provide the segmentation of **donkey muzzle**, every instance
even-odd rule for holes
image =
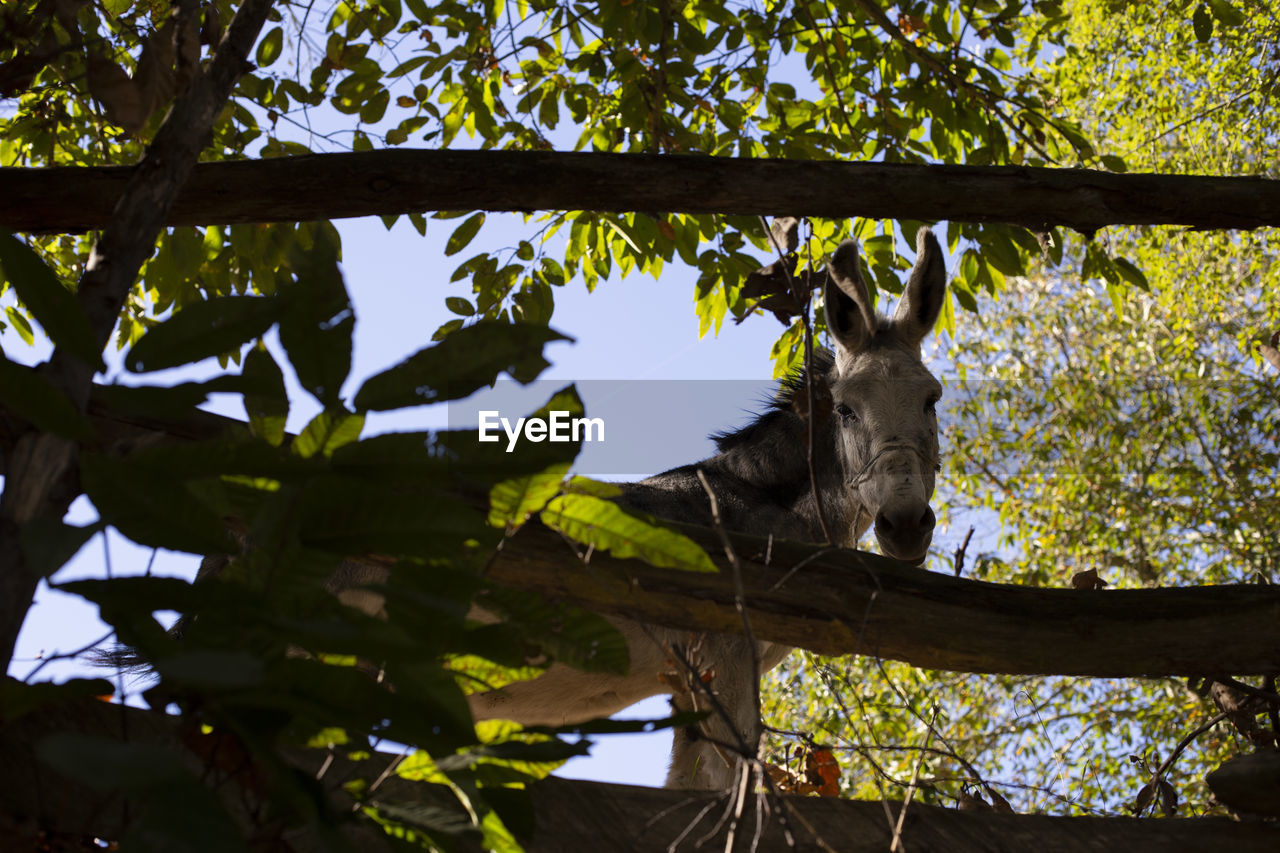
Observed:
[[[927,503],[906,501],[881,507],[875,518],[874,531],[883,552],[888,556],[911,563],[921,563],[927,554],[931,542],[936,520],[934,513]]]

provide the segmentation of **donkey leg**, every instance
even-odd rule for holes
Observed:
[[[679,711],[707,711],[710,715],[698,725],[675,730],[671,764],[666,783],[667,788],[707,790],[725,790],[732,786],[743,754],[755,757],[762,729],[755,700],[759,676],[751,665],[751,648],[745,638],[729,635],[706,635],[702,642],[702,667],[713,674],[703,685],[694,685],[691,691],[673,695],[673,704]],[[708,695],[708,691],[714,694],[714,701]]]

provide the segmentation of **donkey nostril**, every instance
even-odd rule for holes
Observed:
[[[936,516],[930,507],[926,506],[924,513],[920,516],[919,523],[919,527],[922,532],[932,531],[936,524]]]

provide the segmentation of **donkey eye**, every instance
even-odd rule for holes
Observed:
[[[836,413],[844,420],[856,420],[856,416],[853,411],[848,405],[841,403],[836,406],[835,409]]]

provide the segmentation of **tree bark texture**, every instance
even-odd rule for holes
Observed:
[[[228,776],[226,758],[218,765],[210,736],[178,731],[175,720],[159,714],[90,701],[51,706],[0,728],[0,756],[5,756],[5,772],[0,775],[0,800],[5,806],[0,825],[0,844],[5,849],[34,849],[30,842],[36,826],[49,833],[45,839],[120,838],[140,812],[117,792],[97,790],[63,777],[37,760],[34,747],[50,733],[73,731],[132,742],[157,745],[185,757],[186,765],[220,793],[240,820],[253,808],[253,769]],[[1217,849],[1243,853],[1275,850],[1280,831],[1266,823],[1237,823],[1225,818],[1138,819],[1123,817],[1061,817],[965,812],[913,802],[903,822],[902,842],[909,853],[1034,850],[1038,853],[1095,850],[1181,852]],[[530,853],[724,850],[726,826],[712,832],[728,800],[714,793],[667,790],[549,778],[530,787],[535,825],[517,836]],[[782,832],[777,800],[770,802],[756,850],[766,853],[819,850],[815,834],[831,849],[847,853],[884,853],[893,836],[885,814],[886,804],[896,820],[902,803],[788,796],[782,800],[797,846],[789,846]],[[352,778],[375,779],[392,755],[378,754],[360,763],[320,750],[297,750],[290,755],[293,764],[318,779],[338,812],[352,805],[341,784]],[[392,775],[372,790],[373,801],[442,809],[465,819],[457,800],[442,787],[411,782]],[[358,851],[380,851],[392,849],[374,827],[351,825],[346,835]],[[734,850],[751,850],[759,801],[749,794]],[[281,848],[303,851],[323,849],[321,841],[300,831],[281,831]],[[694,847],[707,834],[713,839]]]
[[[1062,225],[1088,234],[1107,225],[1166,224],[1205,229],[1248,229],[1280,225],[1280,181],[1257,178],[1114,173],[1077,169],[929,165],[597,153],[394,149],[199,164],[164,220],[167,226],[283,222],[443,210],[533,211],[572,210],[804,215],[839,218],[858,217],[1012,223],[1035,229]],[[133,172],[132,167],[61,167],[40,169],[0,168],[0,225],[21,232],[70,232],[101,228],[112,218],[113,206]]]
[[[275,0],[243,0],[205,72],[195,76],[185,92],[179,95],[139,164],[119,169],[120,180],[110,198],[100,198],[105,205],[104,232],[93,249],[76,295],[100,347],[105,346],[143,262],[151,254],[174,201],[206,143],[212,126],[236,83],[247,67],[249,54]],[[0,652],[9,661],[40,577],[28,568],[18,539],[22,525],[40,516],[61,518],[78,490],[78,449],[72,441],[33,429],[18,438],[7,460],[8,475],[0,501]],[[83,412],[87,405],[95,367],[58,347],[45,367],[47,377]]]

